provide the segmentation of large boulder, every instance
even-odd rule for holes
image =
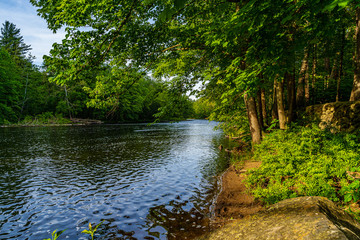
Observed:
[[[331,201],[323,197],[299,197],[285,200],[273,205],[264,211],[230,223],[210,234],[200,239],[223,240],[245,239],[247,240],[294,239],[322,240],[349,239],[360,239],[360,224],[353,217],[343,210],[338,207]]]
[[[308,117],[312,120],[318,121],[320,128],[324,129],[325,128],[329,128],[334,131],[339,131],[352,132],[360,128],[360,101],[355,102],[338,102],[322,104],[310,106],[306,108],[306,113]]]

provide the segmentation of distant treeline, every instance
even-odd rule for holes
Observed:
[[[44,66],[40,67],[33,63],[34,58],[31,54],[31,46],[24,43],[24,40],[15,24],[7,21],[2,25],[0,39],[0,124],[16,123],[23,120],[40,119],[53,116],[69,118],[73,117],[99,119],[111,122],[139,122],[159,120],[179,120],[194,117],[207,118],[209,111],[205,110],[200,103],[196,103],[185,95],[177,96],[171,95],[168,81],[155,80],[146,75],[138,75],[136,81],[119,71],[116,75],[112,74],[116,69],[106,64],[102,68],[88,74],[85,81],[77,81],[70,84],[59,85],[49,81],[52,76]],[[110,84],[115,88],[117,87],[123,89],[121,93],[114,93],[112,88],[99,83],[99,79]]]

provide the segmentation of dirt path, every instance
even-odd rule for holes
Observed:
[[[254,198],[246,192],[247,189],[243,181],[246,179],[246,171],[253,168],[258,168],[261,164],[260,162],[246,161],[241,169],[237,169],[232,165],[222,176],[222,188],[220,193],[216,201],[215,210],[214,227],[219,227],[232,220],[242,218],[249,215],[257,212],[261,210],[262,206],[260,202],[254,200]]]

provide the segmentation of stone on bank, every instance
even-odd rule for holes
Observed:
[[[236,239],[251,240],[279,239],[283,240],[290,239],[317,240],[323,240],[360,239],[360,223],[355,220],[351,215],[338,207],[331,201],[323,197],[299,197],[285,200],[271,206],[263,211],[239,220],[232,222],[200,239],[223,240],[232,240]]]

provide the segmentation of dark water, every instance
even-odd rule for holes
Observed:
[[[80,232],[88,227],[88,222],[95,223],[105,220],[97,232],[96,239],[189,239],[209,230],[210,205],[216,191],[216,175],[226,167],[226,158],[219,153],[218,146],[224,142],[222,132],[212,130],[216,124],[205,121],[197,120],[168,124],[159,124],[148,126],[144,124],[130,125],[111,125],[84,127],[44,127],[22,128],[0,128],[0,239],[25,239],[38,240],[50,237],[53,230],[67,229],[59,239],[90,239]]]

